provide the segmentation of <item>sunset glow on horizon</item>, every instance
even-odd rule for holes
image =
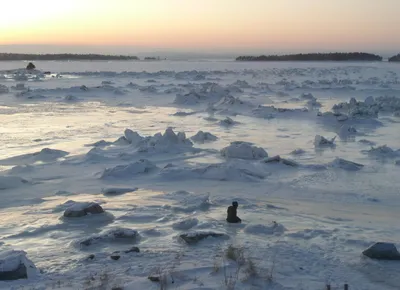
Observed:
[[[254,0],[250,1],[236,0],[143,0],[73,0],[65,1],[43,0],[29,1],[21,0],[2,3],[2,15],[0,19],[0,45],[21,44],[86,45],[119,45],[189,49],[193,48],[224,49],[248,49],[252,48],[293,49],[313,48],[374,49],[381,48],[400,49],[400,42],[397,31],[400,26],[400,21],[397,15],[400,7],[400,0],[367,1],[363,0]]]

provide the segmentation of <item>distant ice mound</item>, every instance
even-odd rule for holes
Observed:
[[[0,281],[3,280],[31,279],[35,277],[39,274],[39,270],[36,267],[32,261],[27,258],[27,252],[23,251],[10,250],[0,251]]]
[[[294,155],[302,155],[302,154],[306,153],[306,151],[300,148],[294,150],[289,154]]]
[[[4,94],[9,93],[9,88],[7,86],[3,85],[0,84],[0,94]]]
[[[258,107],[252,110],[252,113],[255,117],[269,119],[274,118],[278,116],[278,114],[284,113],[287,114],[296,115],[306,113],[310,111],[306,108],[297,108],[291,109],[293,108],[277,108],[273,106],[267,106],[259,105]]]
[[[361,170],[364,166],[364,165],[350,161],[340,158],[335,158],[335,160],[330,163],[329,166],[336,168],[338,168],[350,171],[357,171]]]
[[[185,218],[187,219],[182,219],[172,224],[172,228],[176,230],[188,230],[192,228],[197,225],[199,221],[198,220],[197,218]]]
[[[363,152],[375,157],[384,158],[394,158],[398,156],[400,156],[400,150],[395,150],[391,148],[386,145],[382,145],[384,146],[373,147],[369,150],[363,151]]]
[[[357,142],[367,145],[372,146],[376,145],[376,143],[372,141],[366,139],[362,139]]]
[[[206,83],[200,85],[200,87],[192,89],[189,93],[183,95],[181,94],[177,94],[174,103],[184,105],[195,105],[200,103],[209,102],[217,102],[225,96],[229,95],[229,89],[223,87],[218,84],[214,83]]]
[[[232,86],[235,86],[241,88],[251,88],[251,86],[247,81],[241,80],[236,80],[233,84],[232,82]]]
[[[28,89],[27,86],[26,88],[24,83],[17,83],[19,84],[15,84],[17,85],[15,86],[10,87],[14,90],[19,91],[24,91]]]
[[[345,124],[342,126],[341,126],[338,132],[338,135],[342,138],[346,138],[350,136],[355,136],[357,133],[357,129],[352,126]]]
[[[224,96],[219,102],[215,103],[215,107],[218,108],[222,108],[241,107],[239,108],[246,107],[250,108],[254,107],[254,104],[242,100],[238,97],[234,97],[229,95],[228,96]]]
[[[315,148],[316,147],[329,147],[335,146],[335,144],[334,142],[336,138],[336,136],[330,140],[320,135],[316,135],[314,141]]]
[[[296,162],[292,160],[286,159],[279,156],[281,155],[277,155],[272,157],[266,158],[261,162],[268,164],[269,163],[280,163],[288,166],[295,167],[299,166],[300,165]]]
[[[234,142],[233,142],[228,146],[222,149],[221,150],[220,152],[223,157],[229,158],[250,159],[259,159],[268,157],[267,153],[263,148],[254,146],[247,142],[236,141]]]
[[[150,161],[146,159],[142,159],[138,161],[127,165],[118,165],[114,167],[110,168],[106,168],[103,172],[100,177],[100,179],[110,179],[108,178],[123,179],[130,178],[136,175],[141,174],[148,173],[158,168],[157,167],[157,166]]]
[[[160,171],[160,176],[165,179],[172,181],[174,180],[191,179],[203,179],[225,181],[251,181],[255,182],[263,179],[266,177],[266,173],[258,169],[251,170],[246,168],[241,168],[232,164],[220,163],[218,164],[213,164],[205,166],[201,166],[193,168],[187,167],[182,168],[180,167],[166,167]]]
[[[376,98],[376,99],[371,96],[366,98],[364,102],[358,101],[354,98],[351,98],[349,102],[340,103],[333,106],[332,110],[336,113],[343,113],[353,118],[374,118],[378,117],[378,114],[382,112],[385,113],[393,113],[400,110],[400,98],[394,97],[384,96]]]
[[[73,95],[68,95],[64,97],[64,101],[69,102],[75,102],[79,100],[79,98]]]
[[[65,151],[52,149],[48,148],[45,148],[41,150],[41,151],[12,157],[5,159],[1,160],[1,163],[4,164],[21,165],[25,165],[37,162],[49,162],[56,161],[56,160],[69,154],[69,153]]]
[[[222,126],[229,127],[235,125],[240,123],[236,121],[235,121],[232,119],[228,117],[224,118],[226,119],[220,121],[219,124]]]
[[[302,99],[307,100],[314,100],[315,102],[316,98],[312,95],[314,94],[308,93],[301,93],[303,94],[299,97]]]
[[[101,233],[78,241],[78,246],[89,246],[100,243],[120,242],[127,243],[136,243],[140,239],[140,235],[137,231],[132,229],[124,228],[117,227],[117,228],[106,230]]]
[[[396,160],[395,163],[395,165],[400,166],[400,160]]]
[[[179,111],[173,114],[172,115],[172,116],[176,116],[181,117],[193,115],[197,113],[197,112],[194,111],[190,112]]]
[[[192,150],[193,144],[190,140],[186,138],[186,133],[182,132],[175,133],[172,128],[167,128],[164,134],[157,133],[153,136],[144,137],[133,131],[129,129],[125,129],[124,138],[128,143],[132,145],[136,148],[138,152],[154,152],[165,153],[173,151],[180,151],[190,149]]]
[[[0,176],[0,190],[15,188],[28,184],[29,182],[26,180],[17,176]]]
[[[267,225],[263,224],[248,225],[244,228],[244,232],[248,234],[257,235],[272,235],[276,234],[278,235],[284,233],[287,229],[282,225],[274,221],[274,222],[271,223]]]
[[[32,156],[33,156],[35,160],[42,161],[50,161],[55,160],[59,158],[63,157],[69,154],[69,153],[65,151],[47,148],[45,148],[40,151],[40,152],[33,153]]]
[[[105,195],[109,195],[111,196],[116,195],[120,195],[125,193],[137,191],[139,189],[136,187],[132,188],[116,187],[107,187],[109,188],[104,188],[102,189],[102,193]]]
[[[195,142],[200,143],[216,141],[219,138],[214,135],[208,132],[204,132],[200,130],[193,136],[190,139],[194,141]]]
[[[97,147],[105,147],[113,144],[113,142],[109,142],[104,140],[101,140],[93,143],[87,144],[84,146]]]
[[[210,194],[194,195],[196,194],[189,194],[189,195],[182,197],[182,199],[178,201],[178,205],[175,205],[172,207],[174,211],[188,212],[192,212],[200,210],[204,211],[209,209],[211,205],[210,196]]]

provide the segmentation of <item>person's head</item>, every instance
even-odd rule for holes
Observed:
[[[232,204],[233,206],[237,208],[238,206],[238,202],[237,201],[233,201]]]

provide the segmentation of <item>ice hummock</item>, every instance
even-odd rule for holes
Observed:
[[[230,144],[230,145],[226,147],[221,150],[221,154],[223,157],[230,158],[251,159],[259,159],[268,157],[268,154],[263,148],[251,145],[250,143],[246,142],[239,141],[235,141]]]
[[[336,136],[331,139],[328,139],[320,135],[316,135],[314,140],[314,144],[316,147],[333,146],[335,145],[334,140],[335,142]]]
[[[156,165],[150,161],[146,159],[140,159],[139,161],[125,165],[118,165],[114,167],[107,168],[102,172],[100,177],[101,179],[116,178],[130,178],[136,175],[141,174],[148,173],[158,168],[157,167]]]
[[[204,132],[201,130],[200,130],[193,136],[189,138],[195,142],[201,143],[208,142],[216,141],[218,138],[218,137],[208,132]]]

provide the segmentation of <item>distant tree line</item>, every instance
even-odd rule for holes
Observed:
[[[360,52],[353,52],[351,53],[314,53],[300,54],[278,55],[274,55],[248,56],[240,56],[236,58],[236,61],[382,61],[382,57],[378,55]]]
[[[22,60],[31,61],[37,61],[41,60],[46,61],[69,60],[139,60],[139,58],[135,56],[113,55],[89,54],[27,54],[5,53],[0,53],[0,61],[24,61]]]
[[[388,61],[391,62],[400,62],[400,53],[396,55],[389,58]]]

